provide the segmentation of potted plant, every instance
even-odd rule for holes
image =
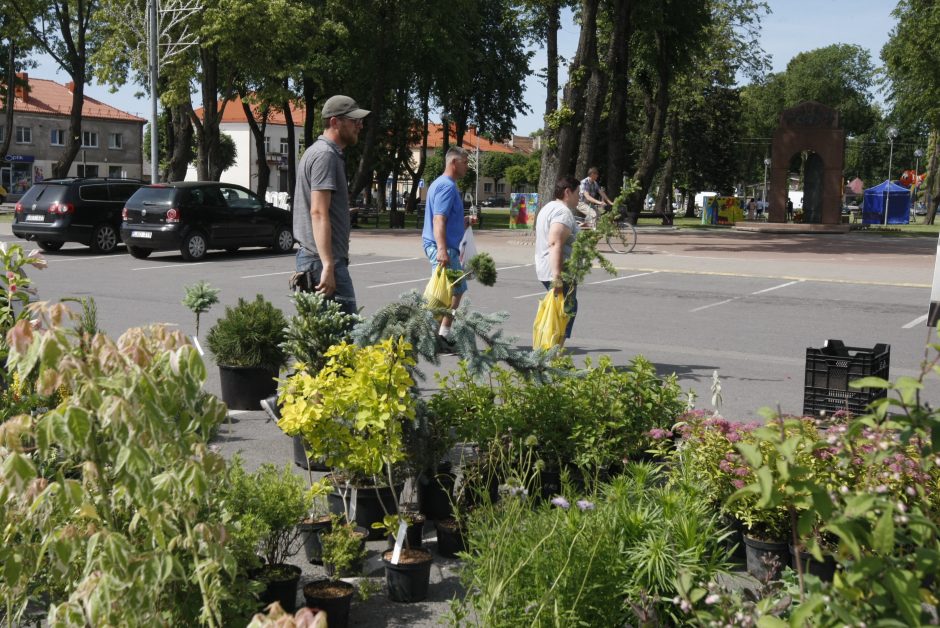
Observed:
[[[280,310],[264,299],[262,295],[257,295],[253,302],[240,298],[236,306],[226,308],[225,315],[211,328],[207,337],[207,344],[219,367],[223,401],[232,409],[261,410],[260,400],[274,393],[279,369],[286,361],[285,353],[281,346],[285,336],[286,319]]]
[[[182,304],[192,311],[195,315],[195,334],[194,338],[198,339],[200,327],[200,317],[209,310],[212,305],[219,303],[218,294],[220,290],[210,286],[208,282],[201,280],[192,285],[185,287],[185,294]]]
[[[318,565],[322,564],[322,548],[320,540],[320,531],[328,531],[332,525],[332,518],[328,509],[327,496],[333,490],[329,478],[321,478],[320,480],[313,482],[307,492],[308,501],[311,505],[306,517],[300,522],[299,526],[307,561]]]
[[[297,523],[304,517],[307,507],[303,479],[293,473],[290,467],[286,466],[281,470],[270,464],[262,465],[255,473],[247,473],[236,459],[230,474],[226,498],[228,511],[233,519],[256,535],[258,541],[255,549],[262,563],[252,577],[266,586],[260,598],[266,605],[277,600],[287,611],[296,608],[296,596],[301,569],[293,565],[287,564],[287,560],[297,552],[300,530]]]
[[[318,293],[297,291],[291,297],[297,313],[289,318],[284,340],[281,347],[293,363],[292,370],[287,373],[288,378],[296,369],[301,368],[312,374],[317,373],[326,363],[325,354],[329,348],[349,339],[349,335],[352,329],[362,318],[357,315],[344,313],[337,302],[326,299]],[[310,460],[302,434],[295,434],[293,438],[294,457],[295,463],[302,468],[321,471],[329,469],[319,460]],[[279,419],[279,411],[275,411],[275,419]]]
[[[354,585],[340,580],[339,578],[357,574],[361,571],[362,560],[365,554],[365,543],[366,531],[352,526],[339,517],[334,515],[330,529],[319,531],[323,562],[329,577],[306,584],[302,590],[307,606],[326,611],[330,628],[343,628],[348,625],[351,601],[355,591]]]
[[[367,522],[369,526],[399,512],[397,484],[394,479],[396,468],[405,458],[402,435],[404,426],[415,419],[414,381],[409,369],[414,366],[410,344],[400,339],[387,339],[377,344],[360,347],[343,343],[330,348],[326,354],[327,362],[316,375],[302,369],[287,379],[280,392],[282,417],[278,424],[289,435],[300,433],[305,437],[312,454],[323,459],[333,470],[334,482],[338,482],[344,516],[347,521],[363,522],[357,502],[355,517],[351,516],[350,502],[354,488],[359,495],[375,493],[384,515]],[[402,567],[420,565],[422,569],[417,575],[429,581],[431,554],[423,550],[406,548],[399,552],[387,552],[385,556],[387,574]],[[391,491],[387,505],[379,492],[380,477]],[[360,491],[356,484],[369,479],[372,487]],[[391,588],[389,597],[403,601],[415,601],[413,597],[398,598]]]

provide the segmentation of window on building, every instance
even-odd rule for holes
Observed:
[[[123,148],[123,135],[120,133],[109,133],[109,141],[108,145],[109,149],[119,149]]]
[[[50,130],[50,144],[54,146],[61,146],[65,144],[65,134],[64,130],[55,128]]]
[[[99,176],[99,169],[98,165],[89,165],[77,164],[77,177],[86,177],[90,178]]]
[[[492,184],[490,183],[484,183],[484,190],[482,190],[486,193],[491,193],[492,191]]]
[[[31,127],[17,126],[15,132],[15,142],[18,144],[32,144]]]
[[[280,138],[280,153],[283,155],[287,155],[289,151],[289,144],[287,138]]]
[[[122,166],[118,165],[108,165],[108,178],[125,178],[126,174],[124,171]]]
[[[82,148],[98,148],[98,136],[97,132],[87,131],[83,131],[82,136]]]
[[[496,192],[499,193],[504,193],[505,191],[505,184],[502,183],[498,183],[496,187]]]
[[[268,136],[265,136],[264,141],[265,152],[266,154],[271,152],[270,143],[270,139],[272,139]]]

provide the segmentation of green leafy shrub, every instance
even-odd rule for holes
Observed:
[[[685,486],[663,487],[661,472],[646,463],[628,464],[625,474],[604,487],[595,499],[581,499],[568,495],[537,506],[520,494],[505,497],[497,503],[476,508],[469,519],[465,569],[461,575],[468,594],[452,608],[459,625],[472,621],[481,626],[588,625],[597,626],[656,625],[670,624],[678,612],[671,600],[675,596],[678,574],[689,571],[705,579],[723,571],[726,566],[721,544],[724,534],[714,514],[700,499],[696,488]]]
[[[239,460],[235,458],[230,469],[225,498],[226,507],[234,521],[242,524],[241,536],[235,535],[241,547],[248,548],[252,539],[256,539],[256,546],[250,550],[260,553],[267,565],[283,564],[299,549],[297,541],[301,532],[297,526],[306,513],[308,504],[304,479],[293,473],[290,464],[279,470],[272,464],[264,464],[255,473],[249,473],[244,470]]]
[[[200,317],[219,301],[218,297],[219,289],[212,288],[207,281],[202,280],[185,287],[185,296],[181,303],[195,314],[195,333],[197,337],[199,336],[200,322]]]
[[[65,386],[70,392],[58,405],[36,417],[18,416],[0,425],[0,563],[5,566],[0,591],[7,621],[16,624],[30,599],[46,606],[49,625],[230,625],[234,616],[246,611],[246,585],[237,580],[237,559],[225,544],[230,532],[220,497],[226,477],[225,460],[207,446],[210,437],[225,418],[225,405],[204,391],[206,371],[202,360],[182,334],[160,326],[129,330],[115,342],[100,333],[89,343],[74,330],[63,325],[70,311],[59,303],[35,310],[43,326],[35,330],[28,320],[19,320],[10,332],[10,366],[22,378],[34,377],[36,394],[48,396]],[[22,450],[24,436],[36,444],[36,452]]]
[[[207,346],[214,355],[217,364],[238,367],[261,367],[276,371],[285,363],[286,357],[282,344],[285,339],[285,329],[287,322],[282,312],[259,294],[254,301],[248,301],[240,297],[235,307],[226,307],[225,314],[210,330],[207,339]]]
[[[357,532],[354,526],[346,522],[340,516],[333,516],[330,528],[321,532],[322,558],[324,565],[329,565],[332,572],[332,578],[337,579],[347,574],[352,566],[363,559],[365,555],[363,543],[364,536]]]
[[[349,335],[355,325],[361,321],[361,316],[346,314],[337,302],[326,299],[318,293],[302,292],[294,292],[291,297],[296,307],[296,314],[289,318],[284,341],[281,347],[285,353],[303,365],[304,370],[316,374],[326,363],[325,354],[329,348],[344,341],[349,341]]]

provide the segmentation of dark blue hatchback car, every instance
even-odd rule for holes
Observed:
[[[136,258],[146,258],[155,250],[179,250],[185,261],[201,260],[210,249],[222,249],[233,252],[241,247],[269,247],[280,253],[292,252],[294,244],[290,211],[265,202],[249,190],[233,184],[213,182],[175,182],[141,187],[127,202],[123,210],[121,236],[129,251]]]

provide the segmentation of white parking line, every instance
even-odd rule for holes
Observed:
[[[649,275],[658,273],[660,271],[651,271],[625,276],[620,276],[609,279],[601,280],[592,282],[588,282],[587,286],[588,285],[593,285],[607,283],[620,280],[627,279]]]
[[[764,293],[768,292],[803,282],[803,280],[797,280],[775,286],[754,292],[750,293],[751,295],[755,295]]]
[[[690,313],[695,313],[707,309],[725,304],[736,300],[741,297],[732,297],[734,298],[727,299],[723,301],[703,306],[690,310]]]
[[[209,263],[210,262],[190,262],[192,263],[174,264],[168,264],[160,266],[133,268],[132,267],[132,271],[150,270],[157,269],[187,269],[192,267]]]
[[[927,319],[928,313],[921,316],[908,323],[901,328],[906,329],[910,329],[916,326],[923,324]]]
[[[424,277],[419,279],[406,280],[398,282],[394,282],[367,286],[367,289],[387,287],[412,283],[425,282],[429,280],[429,277]],[[497,272],[505,270],[528,267],[534,264],[523,264],[521,265],[517,265],[506,267],[496,268]],[[414,259],[420,259],[419,257]]]

